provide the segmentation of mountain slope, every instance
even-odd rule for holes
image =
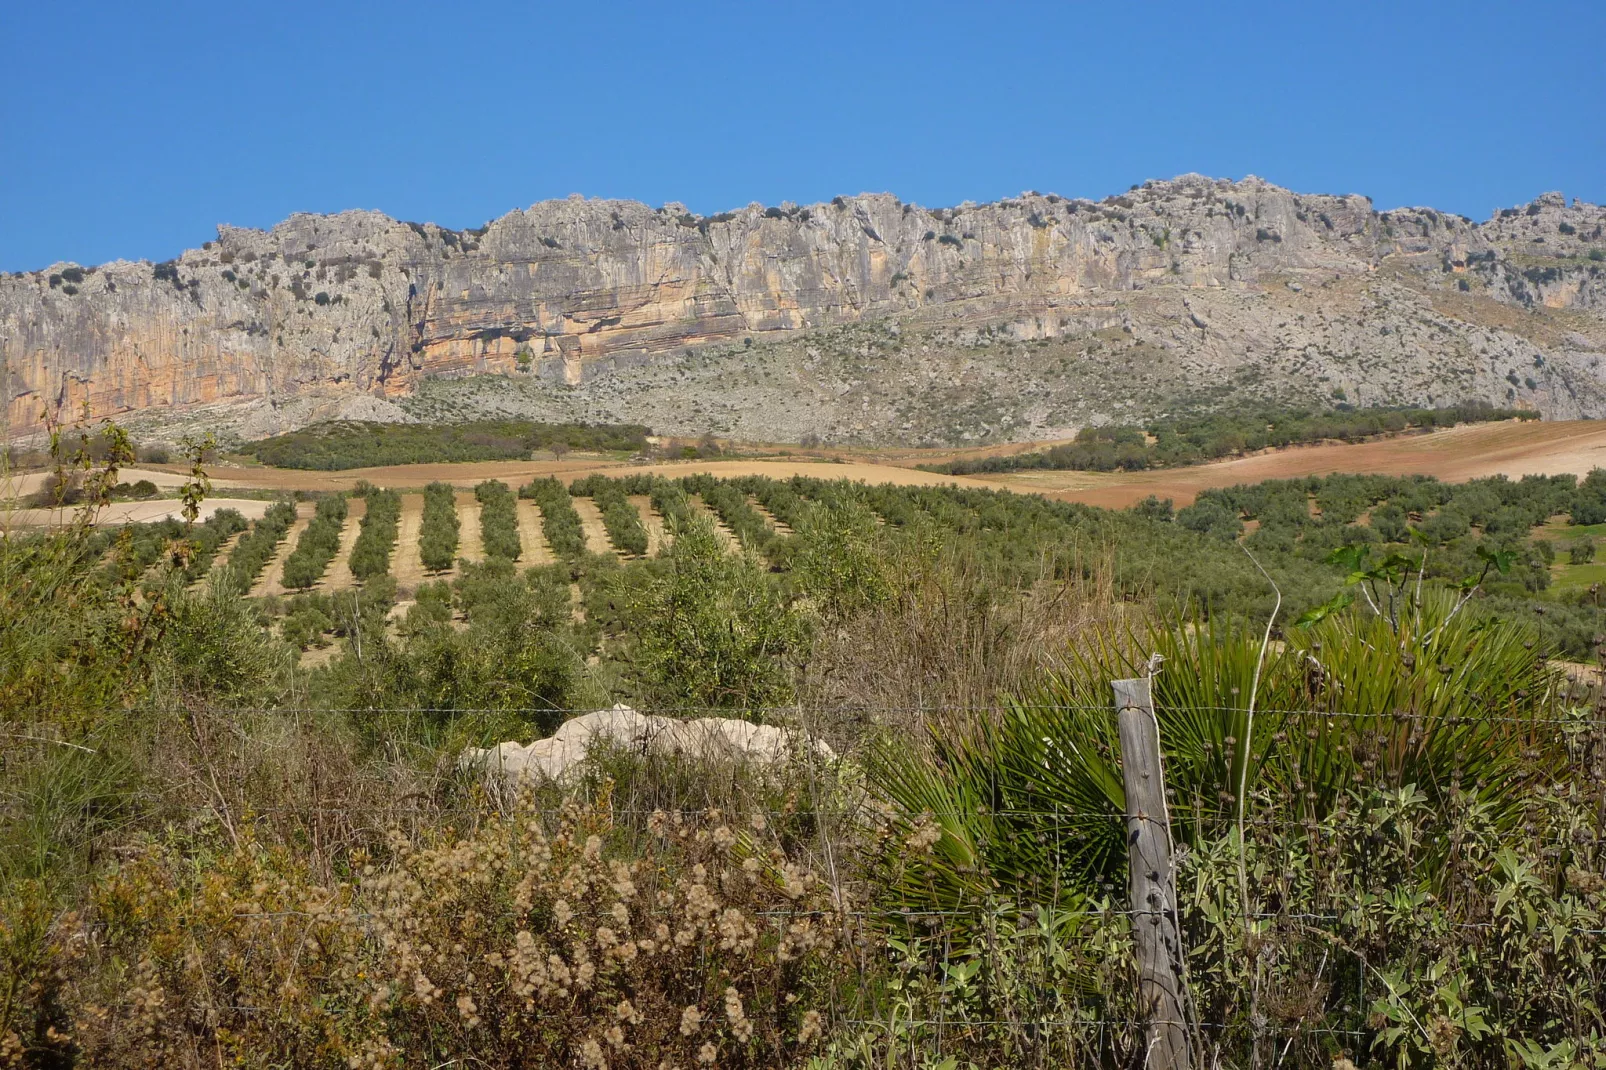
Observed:
[[[713,431],[754,439],[965,442],[1049,436],[1086,423],[1252,397],[1317,403],[1430,404],[1475,399],[1534,407],[1553,418],[1606,415],[1606,210],[1551,194],[1480,224],[1422,208],[1377,213],[1364,197],[1297,194],[1253,178],[1236,183],[1187,175],[1095,203],[1033,194],[990,204],[929,211],[882,194],[696,218],[679,207],[580,199],[539,203],[470,232],[402,222],[371,212],[295,216],[267,232],[221,227],[218,240],[164,264],[118,262],[91,269],[67,265],[0,278],[0,348],[12,432],[37,431],[42,412],[124,414],[154,427],[199,422],[253,436],[332,415],[384,418],[512,413],[553,418],[644,422],[670,433]]]

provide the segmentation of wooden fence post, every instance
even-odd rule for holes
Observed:
[[[1118,725],[1126,803],[1126,829],[1129,854],[1129,886],[1133,933],[1139,968],[1139,1012],[1146,1023],[1146,1054],[1142,1064],[1144,1070],[1191,1070],[1193,1055],[1184,1014],[1184,995],[1175,964],[1181,960],[1181,940],[1175,924],[1175,890],[1159,743],[1149,678],[1112,681]]]

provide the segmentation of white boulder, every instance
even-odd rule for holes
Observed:
[[[790,758],[801,744],[825,760],[834,760],[835,754],[824,741],[808,740],[793,731],[731,718],[702,718],[684,721],[666,717],[644,715],[622,704],[611,709],[585,714],[565,722],[551,737],[524,745],[510,741],[488,748],[465,748],[458,760],[460,770],[482,770],[488,781],[510,787],[547,780],[564,780],[585,760],[593,743],[598,741],[644,756],[677,756],[703,760],[721,759],[774,767]]]

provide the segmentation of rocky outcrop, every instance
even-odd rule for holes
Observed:
[[[573,775],[594,749],[609,748],[632,756],[740,763],[775,768],[805,753],[830,762],[836,758],[829,745],[780,728],[729,718],[700,718],[684,720],[642,714],[622,704],[610,709],[583,714],[562,724],[551,737],[524,745],[510,741],[488,748],[466,748],[459,757],[459,768],[481,774],[492,787],[516,788],[548,781],[561,781]]]
[[[641,418],[663,430],[894,440],[1020,438],[1232,391],[1321,400],[1408,403],[1479,398],[1565,416],[1606,414],[1601,356],[1606,350],[1606,210],[1551,194],[1480,224],[1423,208],[1380,213],[1362,196],[1301,195],[1255,179],[1231,182],[1188,175],[1097,202],[1036,195],[933,211],[880,194],[698,217],[679,207],[577,198],[541,203],[468,232],[400,222],[372,212],[296,216],[266,232],[222,226],[217,240],[164,264],[62,265],[0,279],[0,352],[11,431],[37,430],[43,413],[178,415],[199,410],[249,435],[341,414],[393,418],[448,397],[487,409],[581,418]],[[423,391],[425,383],[491,374],[495,385]],[[769,381],[743,385],[761,367]]]

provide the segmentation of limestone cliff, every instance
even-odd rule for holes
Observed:
[[[933,211],[880,194],[698,217],[679,207],[577,198],[541,203],[466,232],[395,221],[375,212],[296,216],[266,232],[222,226],[216,241],[163,264],[64,265],[0,278],[0,349],[11,432],[36,431],[45,410],[181,423],[190,413],[250,435],[329,415],[399,415],[396,405],[434,417],[498,411],[597,419],[636,418],[671,432],[719,431],[751,438],[968,441],[1052,434],[1084,423],[1245,396],[1368,404],[1484,400],[1530,406],[1554,417],[1606,415],[1606,210],[1551,194],[1480,224],[1423,208],[1377,213],[1364,197],[1297,194],[1253,178],[1236,183],[1187,175],[1097,202],[1039,195]]]

